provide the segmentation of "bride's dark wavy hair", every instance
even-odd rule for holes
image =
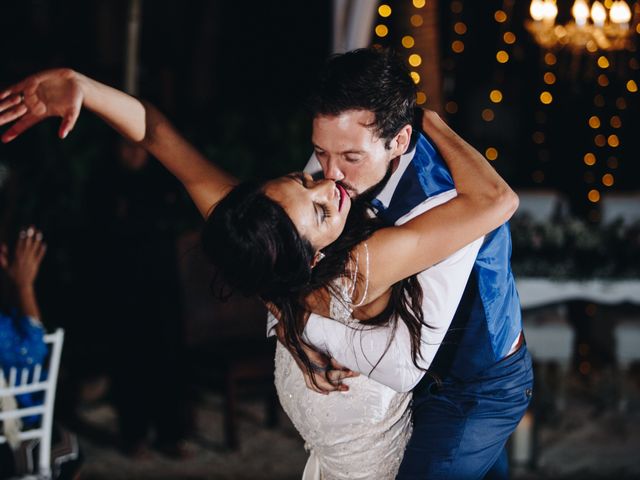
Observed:
[[[343,232],[335,242],[323,249],[326,257],[312,268],[315,251],[309,241],[301,236],[282,206],[265,195],[262,182],[245,182],[236,187],[222,199],[206,220],[202,233],[202,248],[215,267],[220,278],[230,289],[246,296],[258,296],[265,302],[271,303],[280,313],[286,342],[297,354],[309,373],[314,371],[314,366],[304,351],[303,346],[314,348],[302,339],[307,313],[305,301],[311,293],[324,289],[332,295],[332,281],[341,276],[350,277],[349,265],[353,248],[371,236],[375,231],[383,226],[378,219],[368,214],[368,202],[354,199]],[[391,324],[393,334],[388,337],[390,342],[397,328],[397,317],[405,323],[410,333],[412,358],[417,367],[420,356],[420,333],[424,321],[422,309],[422,289],[415,275],[393,285],[390,299],[383,312],[365,322],[367,327]],[[219,296],[225,296],[217,290]]]

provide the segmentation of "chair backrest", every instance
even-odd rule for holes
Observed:
[[[44,340],[49,347],[49,359],[47,372],[43,372],[43,365],[38,364],[31,368],[16,369],[15,367],[10,369],[9,378],[5,378],[1,368],[0,375],[3,379],[4,387],[0,387],[0,396],[4,397],[30,393],[43,392],[44,396],[42,405],[33,406],[0,411],[0,423],[4,423],[6,419],[22,418],[35,415],[41,415],[40,427],[20,432],[19,437],[20,441],[35,439],[39,440],[38,478],[50,478],[51,474],[50,461],[52,425],[57,381],[64,336],[63,329],[58,329],[53,333],[45,335]],[[7,441],[5,436],[0,435],[0,444]]]

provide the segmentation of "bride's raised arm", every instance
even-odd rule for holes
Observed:
[[[62,117],[59,132],[60,138],[65,138],[73,128],[83,106],[95,113],[127,139],[141,145],[162,163],[183,184],[202,215],[206,217],[211,209],[236,183],[234,178],[210,162],[176,130],[164,115],[151,105],[129,95],[69,69],[55,69],[37,73],[12,86],[0,91],[0,125],[15,122],[2,136],[3,143],[11,141],[28,129],[48,117]]]

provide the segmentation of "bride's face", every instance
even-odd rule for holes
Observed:
[[[296,227],[300,235],[308,240],[317,251],[325,247],[337,239],[342,232],[351,206],[351,200],[347,192],[342,186],[331,180],[326,179],[314,180],[310,175],[303,173],[294,173],[270,181],[265,184],[264,193],[283,207]]]

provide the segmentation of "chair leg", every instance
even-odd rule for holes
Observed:
[[[237,399],[236,394],[236,385],[234,373],[231,368],[227,373],[225,381],[226,385],[224,401],[224,435],[226,447],[234,451],[238,446],[238,441],[236,423],[236,403]]]

